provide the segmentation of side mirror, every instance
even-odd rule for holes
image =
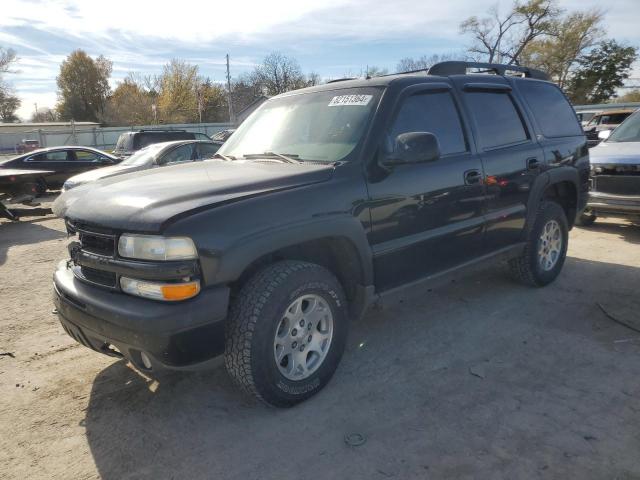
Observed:
[[[603,130],[598,133],[598,137],[600,140],[604,140],[608,139],[612,132],[611,130]]]
[[[394,150],[383,164],[388,167],[401,164],[408,164],[428,162],[437,160],[440,156],[440,151],[439,142],[434,134],[427,132],[407,132],[396,136]]]

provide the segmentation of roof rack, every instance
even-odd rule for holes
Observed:
[[[350,80],[354,80],[356,78],[354,77],[347,77],[343,78],[340,78],[327,81],[326,83],[332,83],[346,81]]]
[[[447,61],[438,63],[430,67],[427,71],[428,75],[448,76],[462,74],[466,74],[468,69],[480,69],[492,73],[503,76],[509,71],[522,73],[524,77],[542,80],[551,80],[548,74],[540,70],[532,68],[515,65],[511,65],[488,63],[460,61]]]

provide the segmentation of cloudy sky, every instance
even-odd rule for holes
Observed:
[[[297,59],[305,72],[315,71],[325,78],[360,73],[370,64],[394,70],[399,58],[425,54],[462,52],[470,40],[459,34],[458,27],[461,20],[471,15],[481,15],[496,2],[507,10],[511,0],[325,0],[312,2],[303,0],[237,1],[193,0],[182,2],[169,2],[141,0],[2,0],[0,19],[0,46],[14,48],[19,56],[18,72],[7,77],[22,101],[20,117],[29,118],[35,105],[53,107],[56,101],[55,79],[61,62],[73,49],[82,48],[94,57],[102,53],[113,61],[113,87],[129,72],[158,73],[169,59],[177,57],[199,65],[201,73],[219,82],[224,79],[224,54],[230,53],[232,76],[249,70],[271,51],[280,51]],[[640,0],[560,0],[560,5],[567,10],[598,8],[604,9],[608,34],[618,40],[640,46]]]

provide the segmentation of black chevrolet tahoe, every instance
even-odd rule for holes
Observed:
[[[406,286],[431,282],[483,263],[507,260],[515,277],[533,286],[544,286],[557,278],[565,260],[569,231],[587,199],[589,168],[587,143],[576,116],[560,89],[536,69],[447,61],[422,72],[334,82],[287,93],[269,99],[241,125],[212,160],[117,176],[66,192],[55,201],[54,212],[65,219],[69,234],[78,234],[69,246],[70,260],[61,261],[54,275],[55,302],[62,327],[78,342],[101,353],[125,358],[148,375],[167,369],[196,369],[223,358],[229,373],[240,387],[272,406],[290,406],[317,393],[330,380],[343,354],[350,319],[361,317],[372,301]]]

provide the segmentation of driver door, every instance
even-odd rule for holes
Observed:
[[[383,291],[442,271],[468,261],[481,251],[484,222],[484,192],[481,160],[472,147],[468,130],[462,121],[457,104],[448,85],[441,83],[436,86],[409,87],[400,98],[387,131],[387,152],[398,134],[410,132],[428,132],[435,135],[440,145],[441,157],[433,161],[422,163],[389,165],[383,175],[369,175],[369,189],[372,226],[370,237],[374,258],[374,269],[377,289]]]

